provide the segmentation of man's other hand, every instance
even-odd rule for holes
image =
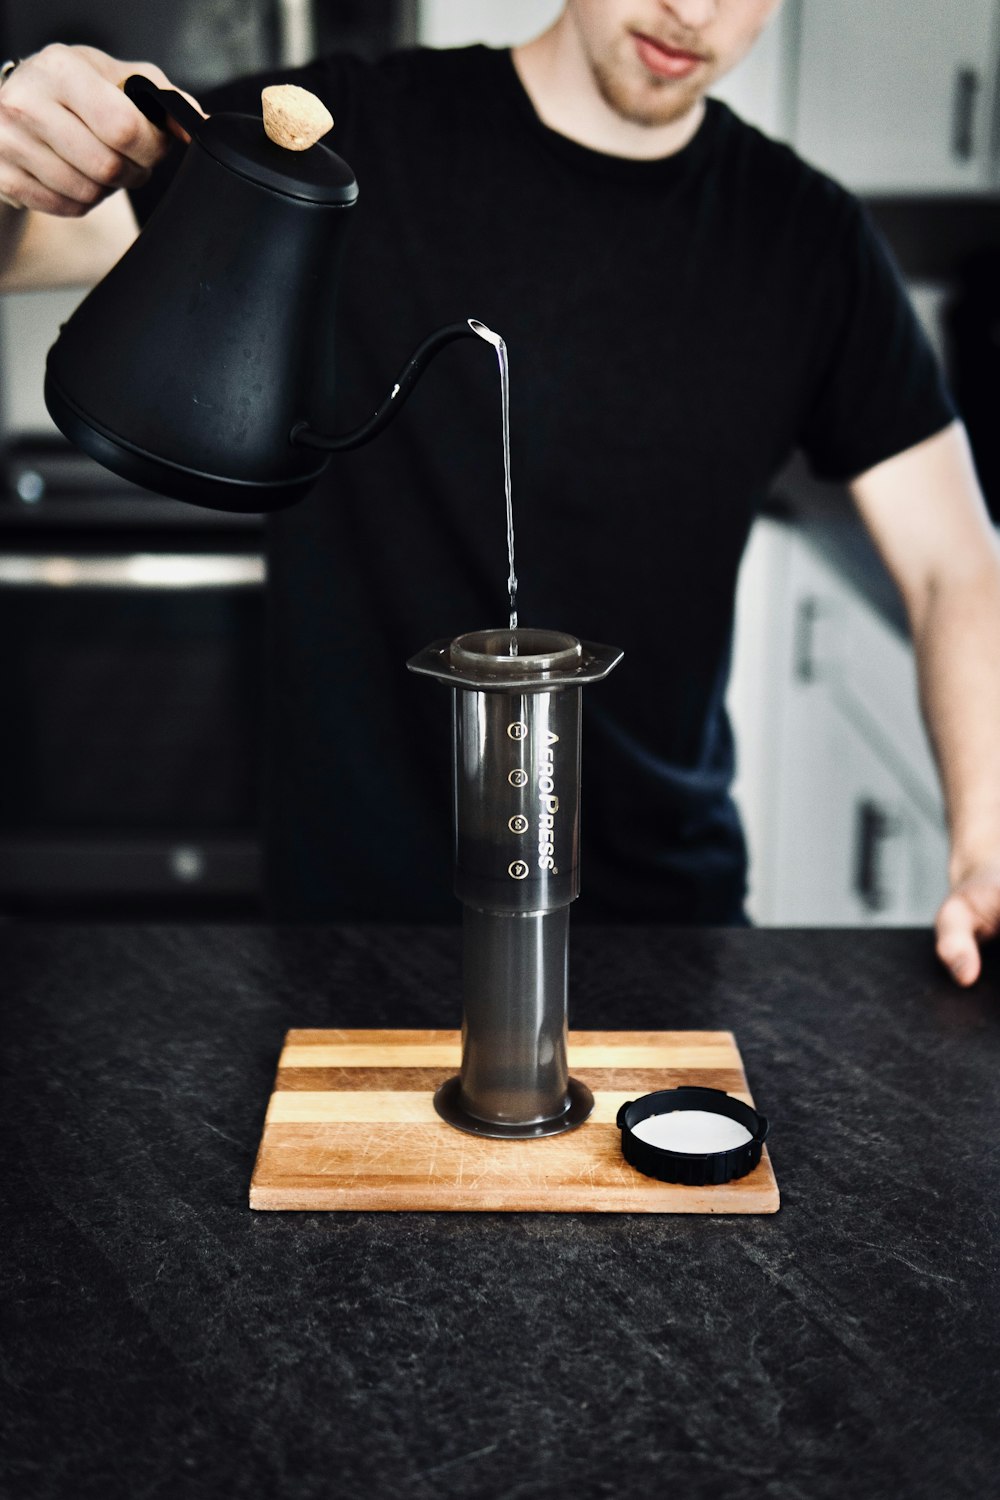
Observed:
[[[973,871],[954,886],[938,912],[935,925],[937,954],[959,984],[965,987],[973,984],[981,973],[980,944],[1000,934],[1000,862]]]

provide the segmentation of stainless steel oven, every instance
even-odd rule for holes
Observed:
[[[262,653],[265,567],[257,518],[232,519],[132,491],[57,442],[35,445],[15,443],[8,454],[0,513],[0,911],[257,914],[260,888],[260,789],[264,718]]]

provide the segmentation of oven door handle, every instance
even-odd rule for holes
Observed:
[[[2,553],[0,557],[0,587],[135,589],[208,589],[259,586],[266,580],[266,562],[261,554],[138,553],[126,555],[85,556],[62,554],[20,554]]]

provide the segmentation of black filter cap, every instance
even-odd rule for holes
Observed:
[[[675,1089],[657,1091],[621,1105],[616,1122],[622,1133],[622,1151],[626,1161],[644,1174],[664,1181],[694,1186],[723,1184],[748,1174],[759,1164],[769,1127],[767,1119],[750,1106],[720,1090],[697,1086],[682,1086]],[[651,1144],[634,1134],[635,1127],[650,1116],[694,1110],[721,1115],[735,1121],[750,1131],[750,1140],[725,1150],[709,1152],[679,1151]]]

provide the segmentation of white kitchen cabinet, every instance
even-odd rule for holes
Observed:
[[[741,765],[735,791],[743,813],[751,855],[750,914],[765,925],[921,925],[931,922],[946,889],[947,840],[941,795],[917,702],[915,662],[911,648],[791,525],[769,520],[757,522],[741,579],[730,703]]]
[[[996,182],[995,142],[992,138],[1000,40],[1000,4],[993,0],[792,0],[798,38],[794,141],[799,153],[856,191],[872,194],[962,192],[990,189]]]
[[[777,919],[783,925],[907,925],[931,920],[944,890],[946,845],[942,828],[930,819],[903,782],[830,691],[816,684],[789,706],[789,722],[785,727],[788,760],[783,774],[784,794],[777,799],[773,852],[775,866],[772,888]],[[939,866],[937,889],[928,878],[928,864]]]

